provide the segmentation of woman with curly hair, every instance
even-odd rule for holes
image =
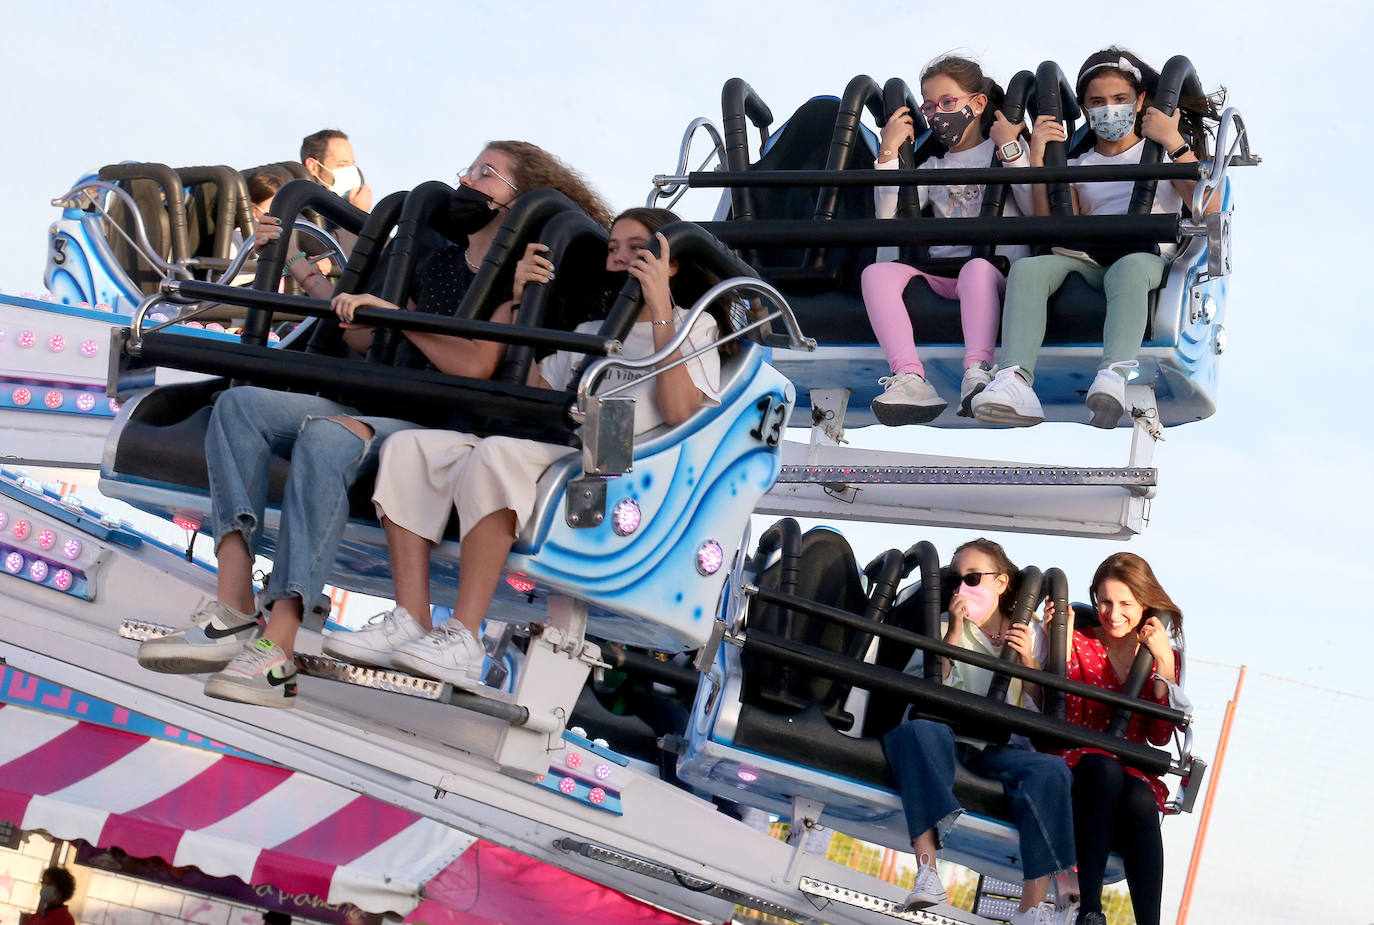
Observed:
[[[180,673],[217,672],[205,683],[208,696],[267,706],[293,707],[296,690],[293,651],[305,604],[318,598],[347,521],[349,487],[376,470],[379,448],[387,436],[418,425],[396,418],[369,416],[320,396],[240,386],[219,395],[206,430],[206,456],[218,566],[217,596],[194,613],[187,628],[140,646],[139,663],[153,670]],[[462,173],[449,213],[450,225],[465,235],[462,243],[435,252],[417,268],[411,310],[451,316],[474,279],[510,205],[524,192],[539,187],[555,188],[583,207],[599,222],[605,222],[610,212],[579,174],[537,146],[525,142],[497,141],[486,146]],[[483,380],[494,374],[503,355],[503,345],[453,336],[405,330],[394,364]],[[270,609],[264,630],[256,619],[252,571],[265,511],[269,459],[274,455],[290,457],[272,578],[260,605]],[[366,352],[372,329],[351,323],[353,310],[361,305],[399,308],[367,294],[336,303],[346,345],[355,355]],[[330,297],[330,286],[301,252],[287,260],[288,270],[311,296]],[[280,236],[282,226],[274,219],[259,224],[259,243]],[[492,321],[510,322],[513,308],[509,301],[494,312]]]

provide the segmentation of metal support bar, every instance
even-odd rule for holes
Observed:
[[[1203,165],[1196,162],[1178,164],[1019,168],[991,167],[949,169],[936,176],[925,170],[909,169],[888,170],[860,169],[838,171],[818,170],[699,171],[681,175],[656,175],[653,180],[654,186],[667,187],[685,183],[694,188],[726,188],[740,186],[759,188],[920,186],[954,184],[1013,184],[1067,182],[1112,182],[1142,180],[1200,180],[1204,174]],[[1246,159],[1235,159],[1235,166],[1249,165]]]
[[[1140,467],[1104,468],[962,466],[955,467],[939,466],[912,467],[900,466],[806,466],[784,465],[777,483],[967,485],[1118,486],[1130,489],[1157,485],[1157,469]]]

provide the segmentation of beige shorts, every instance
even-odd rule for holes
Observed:
[[[379,469],[372,499],[378,515],[436,543],[442,539],[451,509],[457,509],[460,539],[485,516],[508,508],[516,514],[518,534],[532,512],[538,479],[553,461],[575,451],[571,448],[504,436],[479,437],[461,432],[417,429],[395,433],[381,448]]]

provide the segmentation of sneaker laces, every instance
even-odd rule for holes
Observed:
[[[274,643],[270,648],[261,646],[254,642],[246,647],[237,654],[233,661],[239,669],[251,674],[265,673],[276,660],[281,650]]]
[[[916,374],[907,372],[901,372],[888,376],[879,378],[878,383],[885,391],[890,390],[904,383],[908,378],[923,379]]]
[[[453,643],[462,645],[466,650],[471,651],[476,640],[472,633],[460,622],[451,618],[432,630],[425,638],[431,640],[431,644],[437,647],[441,647]]]
[[[1120,376],[1124,380],[1128,382],[1134,373],[1139,368],[1139,364],[1138,360],[1130,360],[1126,361],[1116,361],[1103,368]]]

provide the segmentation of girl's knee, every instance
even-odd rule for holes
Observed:
[[[982,278],[995,282],[1001,281],[1003,277],[1000,271],[987,259],[980,257],[976,257],[969,260],[961,267],[958,278],[961,283]]]
[[[292,453],[293,466],[304,457],[316,460],[342,458],[355,462],[371,440],[371,428],[352,419],[331,417],[308,417],[302,425]],[[349,421],[365,430],[361,432],[344,421]]]

